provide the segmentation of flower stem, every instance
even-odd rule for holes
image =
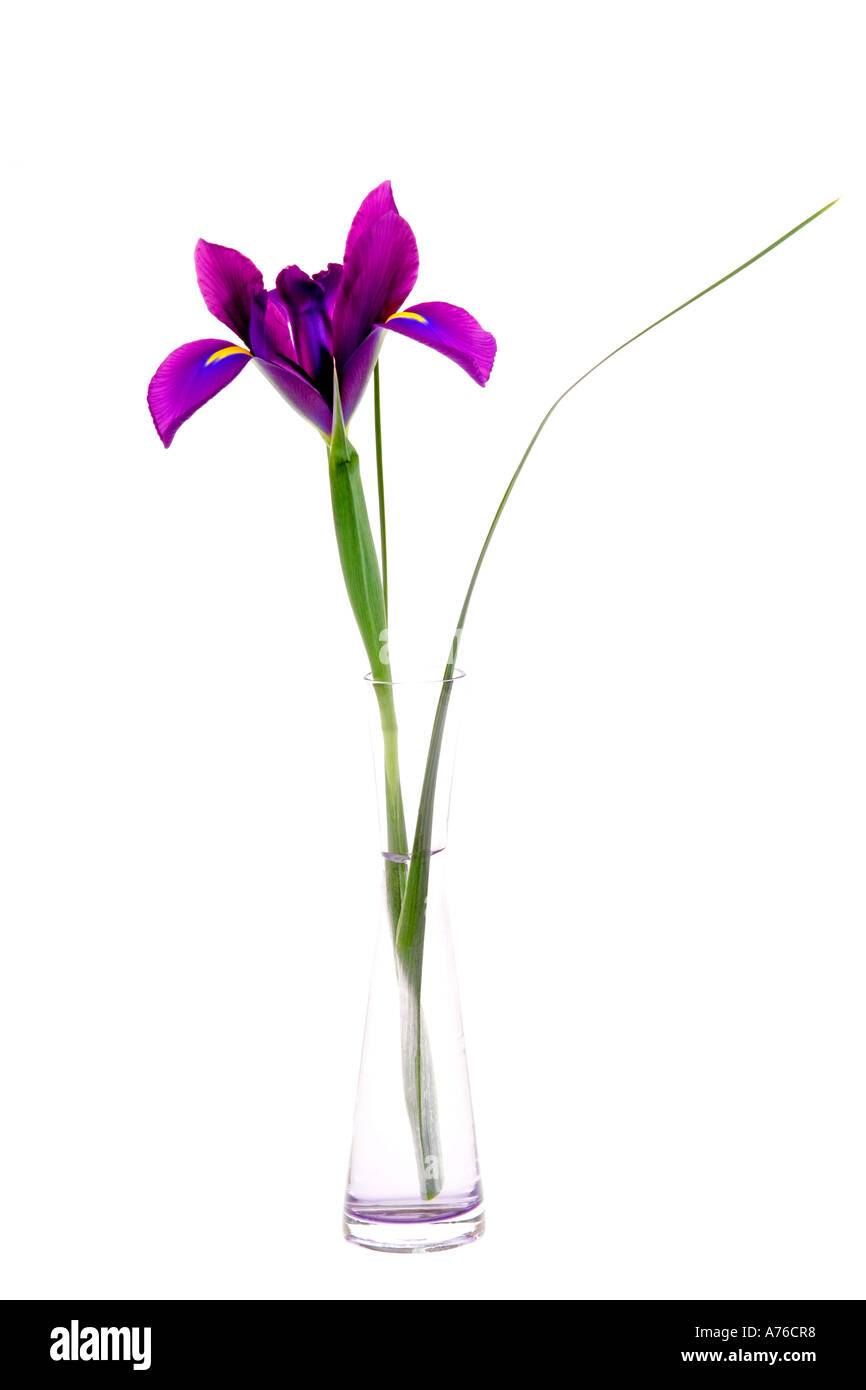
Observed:
[[[346,435],[340,406],[338,385],[335,378],[334,426],[329,448],[329,477],[335,530],[345,585],[370,664],[380,714],[384,751],[387,849],[384,866],[386,897],[397,962],[401,1002],[403,1082],[421,1193],[427,1201],[435,1197],[442,1187],[442,1166],[432,1071],[420,999],[421,957],[413,958],[407,968],[397,950],[397,934],[411,865],[399,770],[397,718],[387,648],[384,589],[365,500],[358,456]]]
[[[379,507],[381,567],[386,626],[388,618],[388,575],[387,552],[386,521],[383,468],[380,391],[380,376],[378,360],[374,368],[374,409],[378,499]]]
[[[338,427],[336,423],[329,451],[329,475],[334,523],[343,574],[350,601],[369,661],[379,708],[384,743],[387,837],[388,858],[386,864],[389,906],[394,914],[394,927],[399,917],[408,845],[400,780],[397,725],[390,671],[385,642],[385,611],[383,587],[365,500],[358,456],[345,434],[337,398]]]

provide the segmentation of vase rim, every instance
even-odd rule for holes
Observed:
[[[384,680],[374,676],[372,672],[367,672],[364,678],[367,683],[374,686],[400,687],[411,686],[424,686],[431,685],[440,686],[449,685],[465,678],[466,673],[463,669],[455,667],[450,677],[446,680],[441,676],[430,675],[414,676],[392,680]]]

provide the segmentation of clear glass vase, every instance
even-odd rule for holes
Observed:
[[[455,672],[450,680],[383,682],[368,677],[382,844],[384,889],[380,925],[372,975],[358,1087],[343,1227],[348,1240],[377,1250],[415,1252],[449,1248],[475,1239],[483,1233],[484,1213],[459,998],[445,893],[447,823],[463,672]],[[430,735],[444,702],[446,711],[426,839],[416,838],[416,818],[430,770]],[[406,900],[420,881],[411,945],[407,947]]]

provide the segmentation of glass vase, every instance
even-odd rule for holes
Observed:
[[[463,673],[455,671],[450,680],[368,681],[383,861],[383,892],[360,1069],[344,1216],[345,1236],[351,1242],[382,1251],[419,1252],[449,1248],[477,1239],[484,1230],[483,1202],[462,1023],[445,890],[447,826]],[[417,839],[416,817],[430,770],[431,731],[444,702],[448,714],[438,751],[435,787],[426,838]],[[410,950],[406,945],[406,902],[416,881],[421,884]]]

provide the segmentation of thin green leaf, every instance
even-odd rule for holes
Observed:
[[[388,616],[388,574],[386,520],[383,468],[380,387],[380,370],[378,360],[374,368],[374,405],[375,439],[377,470],[377,485],[379,508],[381,568],[386,624]]]
[[[420,994],[433,810],[440,753],[452,688],[452,678],[459,646],[473,592],[494,533],[508,501],[534,446],[553,413],[572,391],[600,367],[637,340],[717,288],[768,254],[835,205],[836,199],[806,219],[748,260],[623,342],[587,370],[560,395],[546,413],[532,437],[501,499],[475,565],[459,616],[454,638],[443,676],[443,685],[434,720],[421,794],[409,872],[397,934],[397,950],[414,985]]]

